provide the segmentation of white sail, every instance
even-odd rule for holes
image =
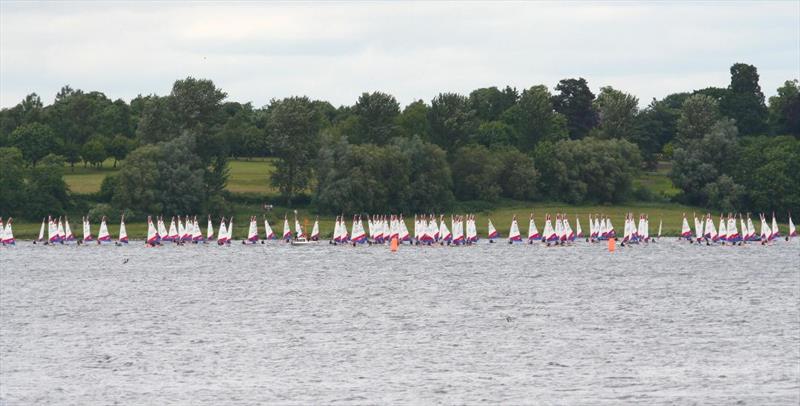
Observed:
[[[45,223],[46,222],[44,218],[43,219],[37,240],[38,242],[42,242],[44,237]]]
[[[545,221],[543,240],[550,242],[557,241],[559,237],[558,236],[554,228],[553,228],[551,216],[548,214],[546,214]]]
[[[695,227],[695,237],[696,241],[700,241],[702,240],[704,235],[703,230],[703,224],[695,215],[694,219]]]
[[[107,226],[106,218],[104,215],[101,220],[101,223],[100,228],[98,234],[98,243],[106,243],[111,241],[111,237]]]
[[[576,214],[576,232],[575,234],[576,238],[583,238],[583,234],[579,218]]]
[[[611,221],[610,217],[606,217],[606,231],[608,238],[615,237],[615,231]]]
[[[265,239],[269,240],[270,239],[275,239],[275,235],[267,219],[265,217],[264,219],[265,235]]]
[[[66,236],[66,235],[61,218],[58,219],[57,228],[57,232],[59,237],[59,241],[64,241]]]
[[[492,219],[488,219],[487,234],[487,238],[490,240],[494,240],[492,239],[498,238],[498,233],[496,229],[491,220]]]
[[[163,220],[163,217],[159,217],[157,226],[158,228],[158,232],[161,238],[167,240],[169,239],[169,233]]]
[[[92,241],[93,239],[91,232],[90,222],[88,217],[84,217],[86,218],[83,218],[83,241],[86,242]]]
[[[772,223],[770,239],[775,239],[781,236],[780,235],[780,234],[778,226],[775,215],[773,212],[772,219]]]
[[[729,215],[727,222],[726,230],[728,234],[728,241],[735,242],[740,240],[736,222],[735,217]]]
[[[291,240],[292,236],[291,231],[288,220],[285,216],[284,223],[282,239],[287,241]]]
[[[797,236],[797,233],[795,225],[790,215],[788,220],[789,226],[789,230],[788,237],[791,238],[792,238]]]
[[[686,239],[689,240],[691,239],[691,229],[690,229],[688,221],[684,213],[682,221],[681,237]]]
[[[72,231],[67,217],[65,217],[65,223],[64,230],[65,228],[64,234],[64,238],[66,242],[70,242],[75,241],[75,237]]]
[[[217,241],[218,245],[222,245],[228,242],[227,231],[227,227],[224,216],[223,218],[222,216],[218,230],[219,230]]]
[[[148,216],[147,221],[147,232],[146,243],[150,245],[154,245],[158,243],[158,233],[156,228],[150,216]]]
[[[747,222],[748,236],[748,240],[757,240],[756,235],[756,230],[754,225],[752,219],[748,213]]]
[[[760,233],[760,239],[763,241],[768,241],[772,233],[772,231],[769,225],[767,223],[766,218],[762,213],[761,218]]]
[[[9,218],[4,229],[2,226],[2,221],[0,221],[0,241],[4,245],[15,245],[15,239],[13,233],[12,225],[13,221],[13,218]]]
[[[531,213],[529,218],[528,237],[529,242],[532,241],[541,239],[541,236],[536,225],[533,212]]]
[[[259,239],[259,237],[257,229],[257,221],[255,216],[254,216],[249,219],[251,220],[250,221],[248,231],[247,239],[246,241],[250,243],[256,243]]]
[[[319,222],[317,217],[313,225],[311,234],[310,239],[315,241],[319,239],[320,234],[319,227]],[[373,226],[371,224],[370,228],[371,230]]]
[[[509,236],[508,238],[509,242],[514,242],[521,241],[521,237],[519,228],[516,216],[513,216],[511,224],[509,231]]]
[[[724,241],[726,241],[728,233],[727,232],[726,223],[722,216],[722,214],[720,217],[718,230],[719,236],[719,240]]]
[[[128,243],[128,236],[125,223],[124,220],[124,216],[122,216],[121,219],[119,232],[118,241],[121,243]]]
[[[662,234],[662,231],[663,219],[660,219],[659,222],[658,234],[657,237],[660,238]]]

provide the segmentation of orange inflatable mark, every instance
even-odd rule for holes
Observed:
[[[398,249],[398,244],[399,246],[398,239],[398,238],[394,237],[396,238],[392,238],[390,246],[390,248],[392,252],[396,252]]]
[[[610,252],[614,252],[615,250],[615,239],[613,238],[609,238],[608,241],[608,251]]]

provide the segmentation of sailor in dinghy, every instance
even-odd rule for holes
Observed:
[[[489,243],[494,243],[494,239],[495,239],[499,238],[499,234],[492,222],[490,218],[488,219],[487,232],[488,232],[487,237]]]
[[[93,241],[93,237],[91,233],[91,229],[89,217],[84,217],[82,218],[83,228],[83,239],[81,240],[81,244],[85,244],[89,242]]]
[[[513,215],[511,225],[509,230],[508,243],[511,244],[518,242],[521,242],[521,236],[518,224],[516,215]]]
[[[311,242],[312,241],[319,241],[320,236],[319,225],[319,221],[318,216],[317,216],[313,225],[312,230],[310,237]]]
[[[218,229],[219,231],[218,237],[216,241],[219,246],[222,246],[229,243],[227,237],[227,227],[224,215],[221,219],[220,224]]]
[[[276,239],[276,236],[271,227],[268,220],[267,219],[265,215],[263,219],[265,230],[265,240],[272,240]],[[264,243],[264,241],[261,242]]]
[[[9,217],[4,229],[2,226],[2,222],[0,219],[0,241],[3,246],[10,245],[15,245],[15,238],[13,234],[12,224],[13,222],[13,218]]]
[[[528,239],[528,245],[533,244],[534,241],[539,241],[543,239],[537,228],[534,217],[534,212],[532,211],[529,216]]]
[[[545,224],[543,232],[543,237],[542,241],[547,244],[548,248],[552,243],[558,243],[559,237],[554,228],[553,228],[551,216],[549,213],[546,213],[545,220]]]
[[[248,230],[248,234],[246,239],[242,241],[242,244],[257,244],[259,240],[259,237],[257,229],[257,223],[256,216],[251,216]]]
[[[777,239],[780,237],[780,233],[777,221],[775,215],[774,211],[772,214],[772,225],[771,230],[772,232],[770,236],[770,241]]]
[[[157,229],[152,220],[152,216],[147,216],[147,224],[148,230],[147,228],[146,246],[150,247],[154,247],[160,245],[160,241]]]
[[[289,225],[288,219],[288,215],[285,215],[284,222],[283,232],[282,236],[282,240],[287,243],[291,241],[292,237],[292,234],[291,229]]]
[[[107,218],[102,215],[100,227],[98,233],[97,244],[106,244],[111,243],[111,237],[107,225]]]

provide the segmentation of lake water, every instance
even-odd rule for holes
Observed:
[[[2,405],[57,404],[329,404],[532,403],[583,404],[622,403],[657,404],[798,404],[800,400],[800,241],[739,247],[697,246],[665,239],[659,243],[607,252],[604,245],[580,243],[572,248],[492,244],[455,248],[402,247],[395,255],[385,247],[293,247],[282,244],[145,248],[138,242],[125,247],[34,246],[27,242],[0,250],[0,399]]]

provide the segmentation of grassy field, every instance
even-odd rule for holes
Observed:
[[[70,189],[74,193],[85,194],[98,192],[103,180],[107,175],[115,173],[119,170],[119,163],[117,168],[113,168],[113,159],[109,159],[104,162],[101,168],[84,167],[81,163],[73,167],[66,166],[64,179]]]
[[[645,171],[639,174],[635,180],[634,178],[634,186],[647,188],[657,196],[661,197],[670,198],[678,194],[681,191],[675,187],[669,178],[668,175],[671,169],[671,164],[663,163],[658,165],[657,169],[654,171]]]
[[[587,215],[592,214],[605,214],[610,216],[617,231],[621,232],[626,212],[645,213],[651,217],[650,230],[653,235],[657,233],[659,221],[663,220],[663,235],[675,235],[679,234],[683,212],[690,216],[694,212],[703,210],[671,203],[640,202],[616,206],[574,206],[560,203],[507,201],[498,203],[493,210],[477,212],[479,233],[486,235],[487,219],[491,219],[502,235],[507,235],[512,216],[517,214],[522,234],[527,234],[529,213],[534,210],[538,228],[542,231],[545,213],[565,212],[569,215],[574,228],[575,217],[579,216],[584,232],[588,232]],[[233,193],[251,193],[267,195],[277,192],[269,185],[269,176],[274,170],[273,160],[260,158],[248,160],[233,160],[230,165],[230,175],[227,189]],[[290,221],[294,218],[290,209],[276,206],[271,212],[264,212],[260,204],[235,204],[233,214],[235,221],[234,238],[244,238],[247,232],[249,215],[259,216],[259,229],[263,233],[262,217],[266,216],[277,235],[282,232],[284,215],[289,214]],[[113,161],[107,161],[102,168],[96,169],[76,166],[73,171],[67,168],[65,178],[73,193],[90,193],[98,191],[103,178],[119,169],[112,169]],[[661,165],[655,172],[643,172],[634,182],[638,185],[648,188],[657,196],[668,197],[678,193],[667,176],[669,168]],[[38,233],[40,223],[19,221],[13,226],[18,239],[33,239]],[[130,238],[143,239],[146,233],[146,225],[142,223],[127,223]],[[334,216],[321,216],[320,226],[323,237],[332,234]],[[313,224],[315,214],[306,209],[299,209],[301,223]],[[71,213],[73,232],[80,234],[80,213]],[[114,237],[118,232],[118,219],[113,219],[108,228]],[[413,216],[406,219],[408,227],[412,230]],[[204,230],[207,222],[203,217],[200,224]],[[219,219],[214,219],[214,227],[218,229]],[[99,224],[93,224],[93,230],[95,234]]]
[[[273,158],[251,158],[247,159],[231,160],[230,165],[230,173],[227,187],[228,191],[236,193],[276,193],[275,189],[270,185],[269,179],[274,170]],[[109,159],[99,168],[84,167],[81,163],[73,168],[66,166],[64,179],[70,189],[73,193],[86,194],[99,192],[102,181],[105,177],[119,170],[120,164],[113,169],[113,160]]]

